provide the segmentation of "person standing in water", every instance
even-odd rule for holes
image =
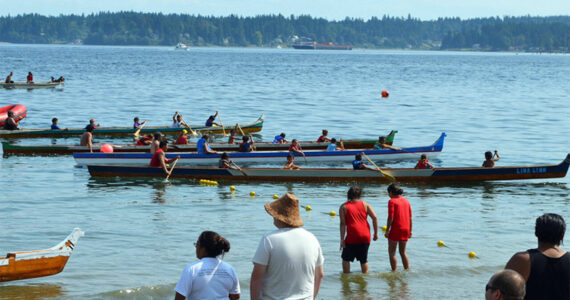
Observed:
[[[411,206],[409,202],[406,198],[402,197],[403,191],[397,183],[392,183],[387,189],[390,199],[388,203],[388,214],[385,237],[388,239],[388,248],[390,263],[392,271],[396,271],[397,267],[396,249],[398,246],[402,262],[405,270],[409,270],[409,259],[406,250],[407,240],[412,237],[412,215]]]

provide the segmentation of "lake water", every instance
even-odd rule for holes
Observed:
[[[67,80],[63,89],[41,90],[0,90],[0,106],[16,103],[28,106],[28,116],[22,123],[23,128],[48,128],[52,117],[59,117],[61,127],[83,127],[91,117],[103,126],[130,126],[135,115],[153,125],[169,125],[174,111],[179,110],[191,124],[202,123],[218,109],[225,124],[252,122],[264,112],[267,118],[259,137],[266,141],[285,131],[289,139],[314,140],[325,127],[333,138],[373,138],[398,129],[394,145],[415,146],[431,144],[443,131],[448,134],[442,155],[431,161],[437,166],[481,166],[484,151],[498,149],[501,156],[498,165],[552,164],[562,161],[570,149],[570,110],[570,55],[355,50],[351,51],[300,51],[281,49],[242,49],[194,48],[189,51],[176,51],[169,47],[111,47],[0,45],[0,76],[14,72],[14,80],[23,82],[28,71],[33,71],[36,82],[63,75]],[[273,230],[272,219],[262,207],[274,194],[295,193],[303,205],[311,205],[314,211],[301,213],[306,229],[314,233],[322,245],[325,257],[325,276],[318,299],[482,299],[486,280],[503,266],[514,252],[535,247],[534,220],[545,212],[556,212],[570,220],[569,178],[523,181],[444,185],[408,184],[402,185],[413,209],[414,231],[408,246],[411,272],[390,272],[385,238],[372,243],[369,253],[370,274],[342,276],[339,246],[339,218],[326,215],[344,203],[349,184],[279,183],[238,183],[234,195],[229,190],[230,183],[204,187],[195,181],[176,179],[167,184],[157,179],[91,179],[86,169],[77,168],[71,156],[45,157],[9,156],[0,160],[0,253],[48,248],[60,241],[77,226],[85,231],[64,271],[54,276],[0,284],[0,299],[173,299],[174,287],[185,265],[196,260],[193,244],[202,230],[218,231],[231,242],[231,250],[223,259],[235,267],[240,279],[243,299],[248,299],[252,256],[263,233]],[[364,199],[373,205],[383,226],[387,211],[387,184],[363,184]],[[383,166],[414,167],[414,160]],[[22,141],[22,143],[51,143],[49,139]],[[480,259],[468,259],[469,251],[475,251]],[[390,98],[382,99],[379,92],[389,90]],[[443,240],[449,248],[437,248],[438,240]],[[77,138],[57,143],[79,143]]]

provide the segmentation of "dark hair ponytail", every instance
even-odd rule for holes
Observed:
[[[198,239],[198,246],[205,249],[208,257],[216,257],[224,254],[230,250],[230,245],[229,241],[217,233],[212,231],[205,231],[201,233]]]
[[[388,192],[393,194],[396,195],[401,195],[403,194],[403,190],[398,183],[393,183],[389,185],[387,189]]]

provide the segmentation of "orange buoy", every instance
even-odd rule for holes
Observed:
[[[105,144],[101,146],[100,151],[104,153],[113,153],[113,146],[109,144]]]
[[[383,90],[381,93],[382,98],[388,98],[389,96],[389,92],[387,90]]]

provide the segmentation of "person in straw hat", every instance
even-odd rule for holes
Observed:
[[[323,264],[324,259],[319,242],[313,234],[302,228],[303,224],[299,211],[299,201],[295,195],[288,193],[278,200],[265,204],[265,209],[274,219],[273,223],[278,229],[264,235],[252,260],[254,267],[251,275],[250,288],[251,299],[313,299],[317,296],[324,274]]]

